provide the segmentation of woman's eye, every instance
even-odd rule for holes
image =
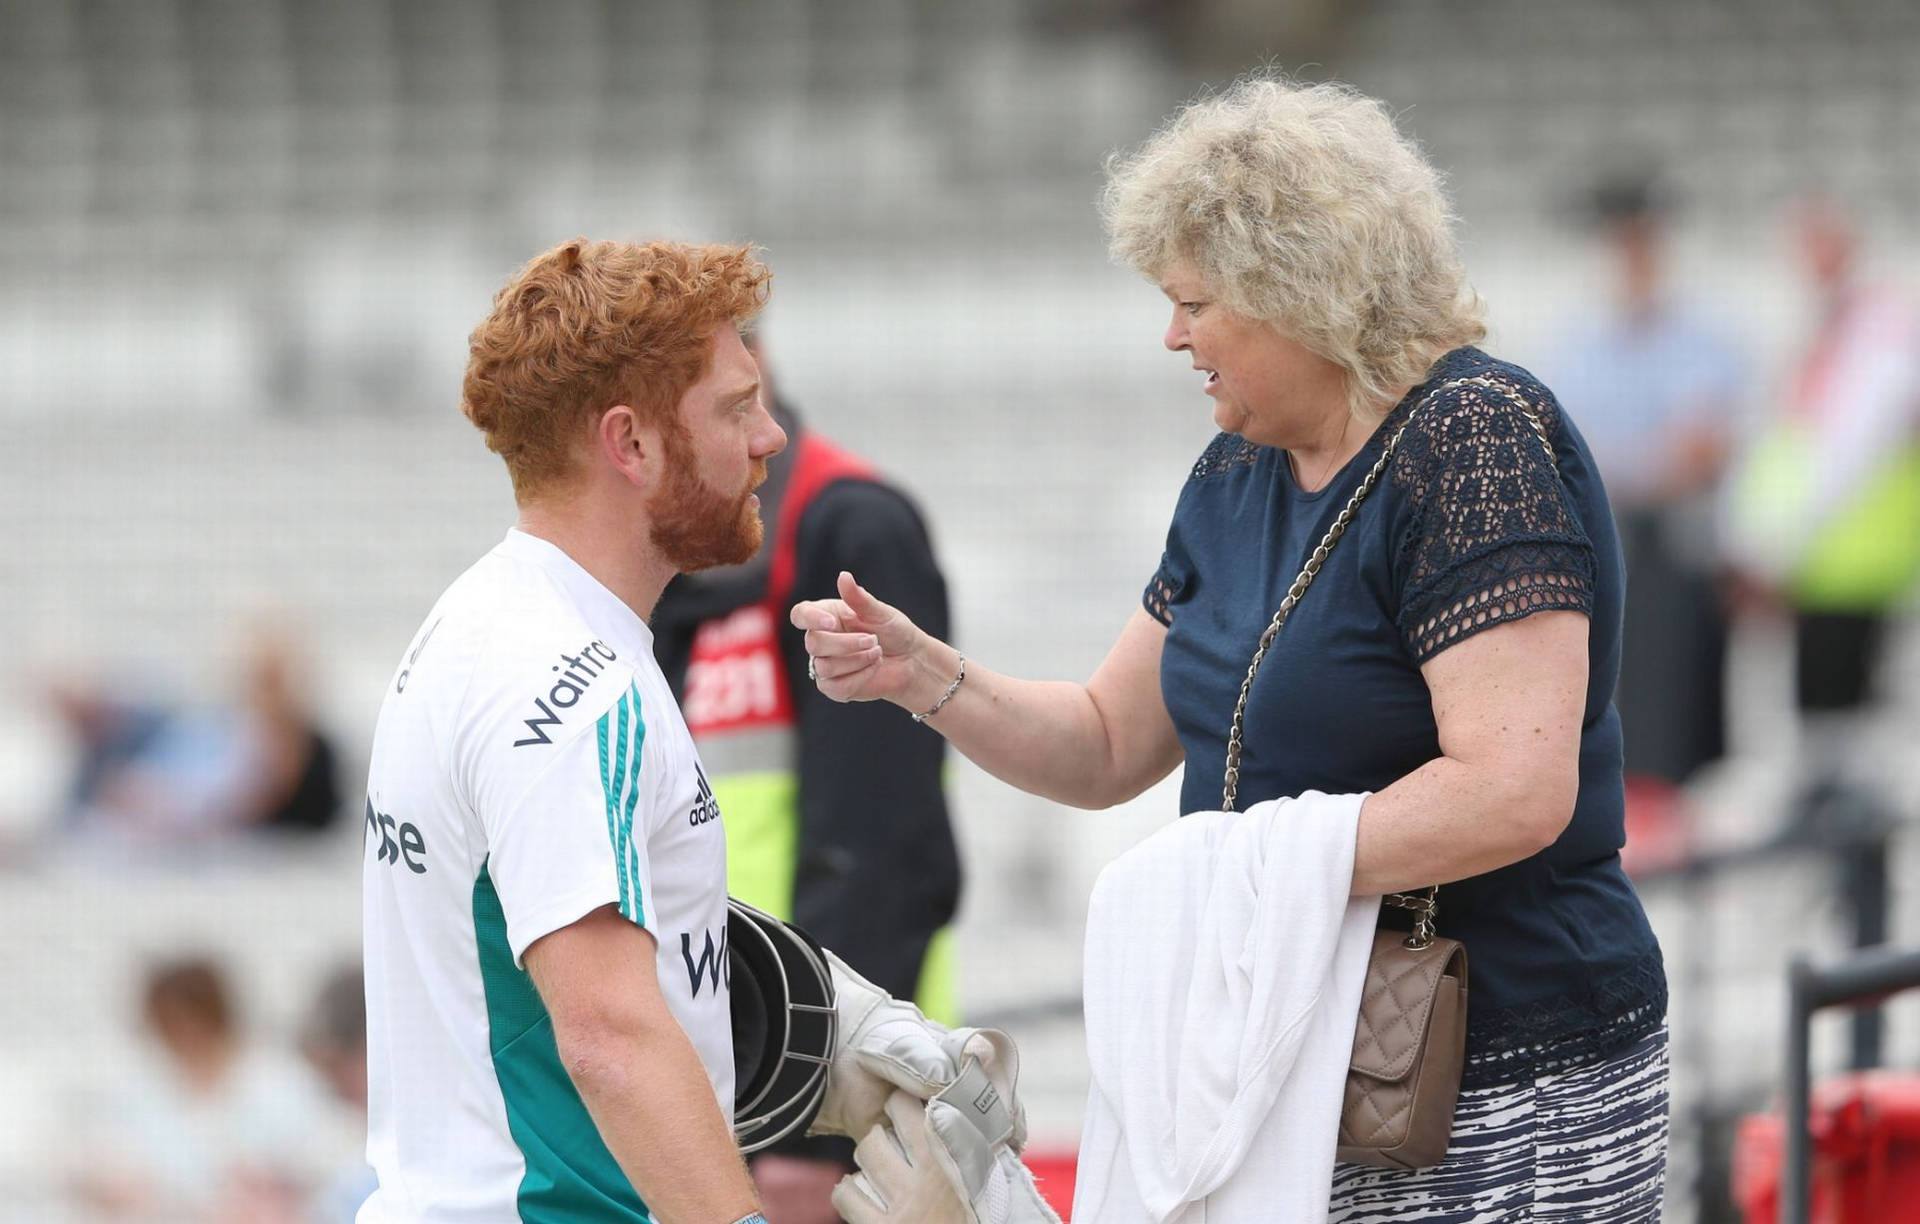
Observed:
[[[1204,303],[1189,301],[1179,303],[1189,316],[1194,316],[1199,313]]]

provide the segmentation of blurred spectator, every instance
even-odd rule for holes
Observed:
[[[75,1176],[78,1197],[108,1218],[148,1222],[179,1221],[268,1224],[299,1219],[300,1203],[330,1151],[337,1151],[324,1104],[294,1061],[251,1047],[243,1035],[228,982],[216,964],[201,958],[185,958],[154,965],[144,983],[141,1018],[156,1057],[120,1082],[91,1123],[86,1142],[75,1146],[86,1164]]]
[[[363,1142],[368,1098],[365,995],[362,971],[356,964],[339,969],[323,983],[310,1009],[301,1042],[304,1054],[338,1101],[349,1109],[358,1122]],[[351,1224],[359,1208],[376,1186],[376,1178],[363,1152],[357,1152],[337,1169],[314,1200],[311,1215],[313,1224]]]
[[[1628,572],[1620,677],[1615,697],[1624,728],[1626,771],[1678,783],[1724,752],[1727,617],[1719,594],[1712,508],[1727,463],[1742,380],[1741,358],[1725,335],[1681,301],[1668,284],[1666,229],[1669,209],[1653,179],[1639,176],[1606,182],[1593,193],[1591,208],[1614,268],[1613,300],[1602,318],[1580,324],[1558,362],[1552,383],[1589,442],[1610,494]]]
[[[1795,619],[1797,705],[1804,714],[1856,711],[1870,699],[1888,620],[1920,576],[1920,317],[1902,294],[1862,275],[1858,234],[1830,202],[1803,205],[1794,218],[1796,242],[1812,299],[1813,334],[1785,386],[1778,414],[1746,459],[1736,493],[1731,549],[1751,588],[1783,603]]]
[[[237,813],[240,821],[275,830],[316,831],[330,827],[340,815],[341,801],[335,749],[312,715],[302,662],[290,630],[283,626],[264,626],[257,632],[244,663],[244,716],[250,735],[253,767]]]
[[[962,875],[943,788],[944,740],[880,704],[834,703],[809,683],[803,634],[792,626],[787,611],[797,600],[832,598],[840,571],[853,570],[932,633],[948,631],[947,589],[921,515],[904,493],[809,427],[776,394],[757,338],[751,345],[774,416],[790,439],[786,449],[767,460],[768,480],[760,492],[766,536],[758,553],[744,564],[680,575],[668,586],[651,619],[657,657],[685,712],[725,820],[729,893],[802,926],[876,984],[943,1020],[954,1022],[953,969],[943,929],[955,913]],[[769,1224],[826,1224],[841,1218],[828,1201],[833,1185],[853,1167],[850,1140],[795,1138],[757,1155],[751,1165]]]
[[[126,697],[103,681],[66,675],[47,686],[48,702],[76,745],[77,765],[59,825],[96,843],[148,845],[250,828],[314,832],[336,823],[341,803],[335,750],[311,714],[294,639],[286,628],[263,625],[248,638],[240,664],[239,695],[233,704],[203,707]]]
[[[168,715],[157,705],[136,702],[107,692],[104,685],[69,675],[46,684],[46,701],[75,745],[75,771],[67,793],[61,823],[72,828],[98,820],[118,820],[123,810],[129,812],[148,807],[131,778],[142,761],[154,756],[168,724]]]

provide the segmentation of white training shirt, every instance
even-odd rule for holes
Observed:
[[[729,1119],[734,1094],[726,939],[725,844],[719,814],[688,731],[653,656],[651,632],[636,614],[553,544],[516,530],[448,588],[418,631],[388,687],[375,731],[365,812],[364,929],[370,1076],[369,1157],[380,1185],[359,1214],[360,1224],[496,1224],[501,1221],[650,1221],[651,1217],[606,1148],[557,1056],[550,1020],[520,962],[530,943],[608,903],[655,935],[657,978],[672,1012],[690,1037]]]

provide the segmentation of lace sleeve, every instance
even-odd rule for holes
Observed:
[[[1169,559],[1164,557],[1143,593],[1142,604],[1147,613],[1164,626],[1171,627],[1172,619],[1171,603],[1180,586],[1171,574]]]
[[[1493,391],[1470,385],[1444,388],[1412,418],[1394,466],[1394,478],[1406,494],[1409,516],[1397,552],[1402,594],[1397,625],[1416,661],[1421,663],[1474,633],[1542,611],[1561,609],[1591,613],[1596,565],[1592,546],[1573,514],[1553,461],[1519,407]],[[1560,435],[1557,405],[1539,384],[1513,383],[1513,392],[1531,404],[1551,439]]]
[[[1191,469],[1168,532],[1166,547],[1159,565],[1142,595],[1142,604],[1147,613],[1164,626],[1171,628],[1174,603],[1186,588],[1192,573],[1192,564],[1182,543],[1182,531],[1193,511],[1189,500],[1197,486],[1250,467],[1257,461],[1260,447],[1232,434],[1223,432],[1216,435]]]

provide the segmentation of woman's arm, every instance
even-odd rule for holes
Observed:
[[[1166,629],[1143,611],[1136,611],[1089,683],[1028,681],[1002,675],[968,659],[965,680],[939,713],[926,721],[976,764],[1012,786],[1076,807],[1103,808],[1131,799],[1168,774],[1180,759],[1180,747],[1161,695],[1158,672]],[[862,589],[848,573],[839,575],[840,599],[803,602],[791,609],[792,624],[804,630],[820,691],[838,701],[885,699],[915,714],[932,708],[958,674],[959,653]]]
[[[1571,819],[1579,783],[1579,748],[1588,677],[1588,617],[1576,611],[1545,611],[1482,631],[1430,658],[1421,670],[1431,692],[1442,755],[1370,797],[1362,808],[1352,890],[1357,896],[1407,891],[1481,874],[1526,858],[1552,844]]]

